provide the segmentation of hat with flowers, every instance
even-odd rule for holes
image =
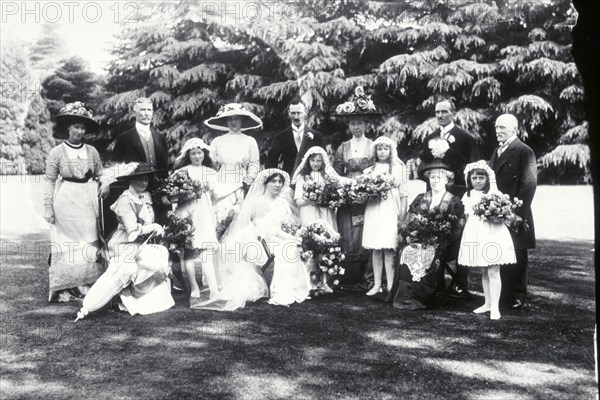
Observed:
[[[83,102],[76,101],[76,102],[69,103],[60,109],[59,113],[56,117],[56,123],[61,127],[65,128],[73,124],[80,123],[84,124],[86,127],[86,133],[94,133],[99,129],[99,125],[92,117],[92,111],[86,108]]]
[[[377,110],[371,96],[370,90],[366,90],[361,86],[357,86],[354,91],[354,92],[347,101],[338,105],[333,115],[341,117],[362,116],[377,116],[381,115],[381,112]]]

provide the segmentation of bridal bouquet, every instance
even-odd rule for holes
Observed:
[[[158,187],[155,192],[158,197],[166,196],[171,203],[181,203],[200,198],[207,189],[205,185],[200,181],[191,179],[187,170],[185,169],[181,169],[176,171],[166,179],[160,181]]]
[[[239,210],[239,205],[235,205],[224,212],[220,212],[216,213],[216,229],[215,227],[217,241],[220,241],[230,225],[234,217]]]
[[[341,238],[326,221],[318,220],[310,224],[302,226],[297,230],[295,234],[300,240],[300,254],[303,261],[313,263],[313,280],[319,281],[337,275],[342,275],[346,272],[341,266],[341,262],[346,258],[341,249]],[[334,284],[338,284],[337,279]]]
[[[366,196],[369,201],[380,201],[386,199],[392,187],[392,181],[389,177],[381,175],[371,175],[367,174],[359,177],[357,179],[354,186],[354,190],[359,198]]]
[[[175,213],[171,211],[167,213],[168,223],[165,227],[163,236],[159,237],[159,242],[165,246],[169,251],[174,252],[180,251],[184,249],[189,249],[193,248],[193,234],[195,230],[191,217],[179,217],[174,214]]]
[[[474,214],[481,217],[485,221],[496,223],[504,223],[514,218],[514,214],[517,209],[522,206],[523,201],[515,197],[512,202],[509,195],[496,192],[484,193],[480,201],[480,202],[473,207]]]

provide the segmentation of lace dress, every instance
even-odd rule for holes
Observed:
[[[211,168],[204,166],[197,166],[189,165],[182,168],[187,170],[189,175],[192,180],[198,180],[208,185],[208,191],[202,195],[199,199],[189,201],[177,206],[175,210],[175,214],[180,217],[191,217],[193,222],[194,229],[193,238],[193,245],[195,249],[214,249],[218,246],[215,230],[216,223],[211,195],[219,192],[220,188],[217,181],[217,172]]]
[[[222,186],[224,197],[215,203],[215,209],[220,214],[224,214],[231,208],[242,200],[244,196],[243,189],[243,184],[251,184],[256,177],[260,169],[259,152],[257,142],[253,137],[240,133],[235,134],[231,133],[227,133],[214,139],[211,144],[212,151],[211,156],[216,165],[218,172],[218,181]]]
[[[486,267],[492,265],[499,265],[512,264],[516,263],[516,259],[513,242],[512,238],[508,229],[503,223],[496,223],[484,221],[478,216],[473,214],[473,208],[482,198],[483,192],[472,190],[462,197],[462,202],[464,206],[465,214],[468,218],[463,231],[458,258],[457,260],[458,264],[473,267]]]
[[[404,189],[404,184],[407,180],[406,171],[404,164],[394,167],[390,173],[389,163],[377,163],[373,166],[365,170],[365,174],[388,176],[393,181],[392,188],[388,194],[387,198],[380,201],[368,202],[366,206],[364,227],[362,241],[363,247],[369,249],[395,249],[397,246],[398,232],[398,220],[403,220],[404,215],[400,215],[400,198],[408,196]]]
[[[327,221],[336,231],[337,229],[337,224],[335,211],[327,207],[320,207],[309,203],[299,207],[300,213],[300,217],[302,224],[309,224],[319,219]],[[311,180],[315,182],[321,182],[325,183],[326,181],[322,174],[319,172],[312,172],[309,178],[302,175],[299,176],[296,184],[294,196],[294,200],[304,199],[304,184],[307,180]]]

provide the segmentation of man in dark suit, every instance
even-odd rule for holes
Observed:
[[[315,146],[319,146],[323,147],[323,135],[305,125],[306,112],[306,108],[300,99],[290,102],[288,112],[291,122],[291,126],[276,134],[273,139],[269,150],[266,165],[267,168],[276,168],[280,167],[292,177],[295,170],[304,155],[309,148]]]
[[[512,223],[511,235],[513,240],[516,257],[516,264],[501,267],[502,291],[500,303],[513,309],[520,309],[525,305],[527,290],[528,262],[528,249],[535,248],[535,233],[531,205],[537,186],[537,166],[536,157],[532,149],[521,141],[516,135],[518,128],[518,121],[512,114],[503,114],[496,119],[495,128],[499,146],[494,152],[489,162],[490,167],[495,171],[497,187],[502,192],[509,195],[512,199],[516,197],[523,201],[523,205],[516,211],[517,217]]]
[[[119,135],[116,140],[111,156],[112,161],[121,163],[138,162],[147,162],[151,168],[161,170],[157,175],[162,178],[168,176],[168,152],[165,137],[159,133],[150,126],[153,114],[153,105],[151,100],[147,98],[138,98],[135,103],[134,110],[136,121],[135,126]],[[116,219],[109,217],[113,214],[108,208],[127,187],[116,183],[111,186],[109,197],[104,200],[105,214],[105,235],[110,234],[116,227]],[[155,202],[153,206],[155,213],[155,220],[161,224],[166,223],[166,213],[171,207]],[[151,178],[147,190],[152,191],[156,183],[156,179]]]
[[[454,175],[454,179],[452,185],[448,187],[448,191],[461,199],[466,191],[466,184],[464,174],[464,169],[467,163],[478,161],[480,158],[479,148],[474,138],[461,128],[454,123],[455,107],[454,103],[449,100],[440,100],[435,107],[435,113],[439,126],[434,132],[425,138],[421,159],[427,163],[433,162],[437,155],[432,153],[432,149],[430,145],[432,141],[446,140],[449,146],[449,148],[441,159],[450,166]],[[468,267],[456,265],[456,284],[450,288],[450,295],[457,298],[468,299],[470,296],[467,290],[468,286]],[[429,190],[429,184],[427,184],[427,190]]]
[[[449,154],[445,157],[455,175],[453,184],[447,190],[461,199],[466,191],[466,186],[464,174],[464,169],[466,164],[480,160],[480,155],[478,146],[474,138],[463,129],[454,123],[455,107],[453,103],[449,100],[442,100],[437,103],[435,107],[435,113],[439,126],[434,132],[425,138],[422,158],[427,162],[431,162],[433,158],[429,145],[431,140],[438,139],[444,139],[448,142],[450,149]]]

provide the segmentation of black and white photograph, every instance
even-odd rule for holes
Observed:
[[[79,0],[1,0],[0,11],[0,399],[435,399],[496,400],[599,399],[598,370],[595,239],[597,228],[600,85],[600,28],[594,3],[583,0]]]

